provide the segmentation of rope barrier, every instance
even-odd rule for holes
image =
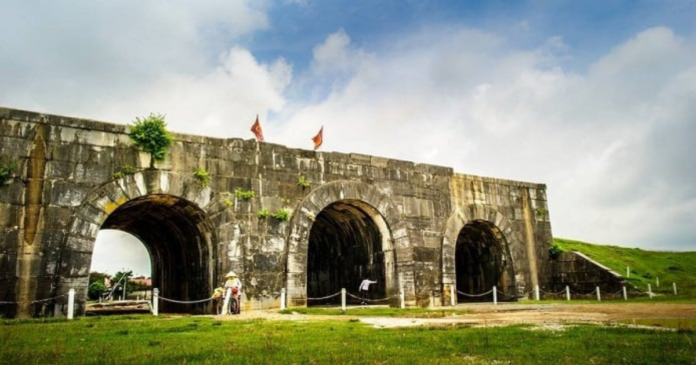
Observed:
[[[386,301],[391,299],[395,297],[397,296],[395,296],[379,299],[370,299],[364,298],[366,299],[360,298],[360,297],[353,294],[347,292],[346,294],[351,297],[362,301],[369,302],[375,302]]]
[[[468,297],[483,297],[483,296],[491,294],[493,291],[493,289],[492,289],[487,292],[479,294],[469,294],[456,290],[457,293]]]
[[[196,304],[206,302],[213,300],[213,298],[209,298],[195,301],[181,301],[167,298],[160,296],[158,298],[164,301],[176,303],[181,304]]]
[[[33,304],[38,303],[51,301],[62,297],[66,297],[68,295],[66,294],[62,295],[56,296],[55,297],[42,299],[38,300],[28,301],[13,302],[7,301],[0,301],[0,305],[7,304]]]
[[[540,288],[539,291],[544,294],[551,295],[558,295],[565,294],[566,292],[566,290],[564,289],[558,292],[550,292],[544,291],[544,290]]]
[[[341,294],[341,292],[337,292],[337,293],[328,296],[317,298],[307,298],[308,302],[310,300],[323,300],[331,298],[337,296]]]

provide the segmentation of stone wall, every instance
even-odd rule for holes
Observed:
[[[48,315],[63,310],[64,298],[37,304],[34,300],[65,295],[70,287],[78,290],[79,308],[83,308],[94,240],[100,228],[120,229],[136,235],[150,251],[153,264],[153,285],[162,288],[162,295],[188,301],[206,297],[230,269],[239,272],[245,287],[244,309],[279,307],[281,289],[287,289],[289,305],[307,304],[307,262],[309,237],[316,217],[328,209],[339,213],[338,201],[369,216],[380,235],[386,269],[384,291],[389,296],[404,290],[408,305],[425,305],[433,292],[447,294],[456,281],[454,259],[459,231],[470,222],[486,222],[504,245],[505,281],[519,293],[529,290],[533,284],[547,285],[550,281],[548,258],[551,229],[544,185],[459,174],[450,168],[352,153],[317,152],[241,139],[224,139],[178,134],[164,161],[149,170],[150,156],[134,148],[127,135],[127,126],[0,108],[0,160],[18,163],[17,173],[0,188],[0,300],[21,303],[0,308],[4,315]],[[264,209],[271,214],[285,208],[290,215],[287,221],[257,216]],[[192,176],[199,167],[208,171],[212,179],[206,187]],[[136,174],[119,176],[124,166],[134,167]],[[254,192],[254,196],[246,200],[234,192]],[[297,185],[302,176],[310,186]]]
[[[572,293],[581,294],[586,294],[595,292],[598,286],[603,293],[619,293],[625,284],[625,279],[619,274],[578,252],[564,252],[556,258],[550,261],[550,266],[552,274],[552,283],[551,287],[553,292],[559,292],[564,290],[568,285]]]

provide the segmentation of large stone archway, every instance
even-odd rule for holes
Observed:
[[[115,229],[127,232],[140,239],[151,254],[153,287],[159,288],[162,296],[181,301],[199,300],[208,297],[214,286],[218,269],[216,232],[211,219],[226,209],[210,188],[202,188],[199,182],[191,178],[161,170],[147,170],[142,172],[111,181],[89,193],[73,219],[62,250],[56,294],[61,296],[71,288],[76,289],[76,304],[78,312],[83,312],[92,253],[96,236],[100,229]],[[195,306],[164,302],[160,305],[163,311],[178,312],[202,312],[206,304]],[[58,301],[56,311],[64,311],[64,301]]]
[[[516,296],[517,287],[514,282],[517,275],[516,259],[510,247],[522,245],[522,241],[515,232],[510,221],[506,216],[489,206],[471,204],[463,210],[457,210],[448,218],[443,236],[442,249],[442,280],[444,293],[449,294],[454,289],[458,288],[457,280],[458,276],[457,267],[462,265],[457,265],[457,258],[467,257],[466,253],[461,250],[468,250],[466,241],[481,241],[475,249],[484,251],[483,256],[491,256],[491,268],[486,269],[498,272],[487,274],[494,277],[485,279],[483,285],[488,286],[489,282],[502,283],[507,287],[501,288],[509,298]],[[477,275],[485,276],[483,268]],[[459,273],[460,279],[466,276]],[[493,253],[500,256],[492,258]],[[459,245],[460,251],[456,252]]]
[[[307,305],[307,273],[311,230],[320,214],[338,216],[350,219],[351,215],[337,214],[337,207],[357,210],[359,215],[369,219],[379,233],[381,250],[383,254],[384,278],[384,294],[390,297],[398,293],[400,284],[400,273],[397,266],[397,249],[408,246],[408,238],[405,233],[405,225],[395,205],[388,196],[374,187],[362,182],[354,181],[336,181],[322,186],[309,193],[294,212],[288,229],[287,248],[286,283],[289,305],[294,306]],[[333,222],[334,218],[319,218]],[[357,288],[346,288],[350,291],[357,291]]]

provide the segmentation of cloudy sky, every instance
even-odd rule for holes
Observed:
[[[454,167],[462,173],[546,183],[554,236],[593,242],[660,250],[696,250],[696,151],[692,141],[696,134],[696,0],[499,1],[353,0],[230,0],[74,1],[3,0],[0,9],[0,102],[2,106],[123,123],[156,111],[166,114],[169,127],[174,131],[212,136],[253,138],[249,128],[258,113],[267,140],[293,147],[312,148],[310,138],[324,125],[324,151],[354,152]]]

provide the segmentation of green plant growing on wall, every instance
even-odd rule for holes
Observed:
[[[123,165],[125,166],[121,166],[113,175],[113,178],[118,179],[123,177],[126,176],[135,174],[136,170],[135,168],[129,165]]]
[[[194,177],[198,180],[203,188],[207,187],[209,183],[210,179],[210,176],[208,172],[204,169],[200,167],[193,173]]]
[[[0,162],[0,184],[4,185],[5,184],[10,182],[11,181],[11,177],[14,171],[17,167],[17,163],[11,162],[12,163],[1,161]]]
[[[310,186],[309,181],[308,183],[304,175],[298,175],[297,186],[302,187],[300,188],[304,189]]]
[[[235,191],[235,195],[236,197],[244,200],[248,200],[254,197],[255,195],[254,191],[252,190],[246,190],[236,189]]]
[[[166,130],[166,123],[164,119],[164,115],[151,113],[148,117],[140,118],[136,118],[134,124],[129,126],[129,136],[137,147],[151,154],[150,168],[154,168],[155,161],[160,161],[164,160],[166,152],[168,148],[174,140],[173,136]]]
[[[267,218],[269,214],[268,210],[264,208],[264,209],[259,210],[257,213],[257,217],[260,219],[265,219]]]
[[[546,215],[548,211],[547,210],[545,207],[540,207],[536,209],[536,214],[538,218],[543,219]]]
[[[280,221],[282,221],[284,222],[289,220],[289,211],[283,207],[276,212],[272,214],[272,217]]]

